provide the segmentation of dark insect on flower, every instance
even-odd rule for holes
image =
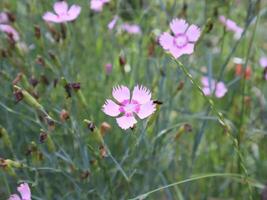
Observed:
[[[48,133],[42,131],[40,134],[39,139],[40,143],[44,143],[48,136]]]
[[[17,103],[21,101],[23,98],[23,94],[21,90],[18,90],[13,93],[13,94],[15,98],[15,102]]]

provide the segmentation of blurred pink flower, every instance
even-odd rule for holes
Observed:
[[[111,63],[107,63],[105,66],[105,71],[107,75],[111,74],[112,70],[112,64]]]
[[[90,8],[94,11],[97,12],[101,12],[103,9],[104,4],[108,3],[110,0],[91,0],[90,4]]]
[[[167,32],[164,32],[159,38],[159,42],[162,47],[173,55],[173,57],[177,59],[178,58],[182,55],[185,54],[192,54],[194,50],[194,46],[200,36],[200,30],[198,26],[194,25],[189,25],[184,19],[180,19],[176,18],[171,21],[170,26],[171,30],[173,33],[173,35]]]
[[[111,30],[114,28],[117,22],[117,20],[120,18],[116,15],[115,15],[112,20],[108,23],[108,29]]]
[[[259,61],[259,62],[261,66],[261,67],[266,68],[267,66],[267,57],[261,57]]]
[[[17,41],[15,42],[19,41],[19,35],[17,31],[11,26],[6,24],[0,24],[0,31],[1,31],[5,33],[15,41]]]
[[[235,33],[234,36],[235,39],[240,39],[241,36],[243,32],[243,28],[240,27],[236,24],[237,23],[229,19],[225,19],[227,18],[224,16],[220,16],[219,19],[221,23],[225,26],[228,31],[231,31]]]
[[[122,30],[129,33],[130,34],[141,34],[142,31],[141,30],[140,26],[136,24],[131,24],[125,23],[120,26]]]
[[[0,24],[4,24],[9,23],[9,19],[7,13],[4,12],[0,12]]]
[[[79,15],[81,11],[81,7],[77,5],[72,5],[68,10],[68,5],[65,1],[55,2],[53,8],[56,14],[55,14],[51,12],[46,12],[43,16],[43,20],[50,22],[59,23],[63,23],[68,21],[72,21],[76,19]]]
[[[117,117],[116,120],[119,126],[123,129],[127,129],[133,127],[137,122],[135,118],[136,114],[140,119],[148,118],[147,117],[154,113],[156,109],[155,105],[151,99],[151,93],[146,87],[142,86],[135,86],[133,92],[131,99],[130,91],[127,87],[123,86],[113,87],[112,95],[116,99],[117,103],[108,98],[102,108],[103,112],[108,115],[113,117]]]
[[[226,93],[228,91],[224,83],[222,82],[217,82],[217,83],[213,80],[211,79],[210,81],[208,77],[202,77],[201,81],[203,86],[203,88],[202,89],[205,95],[208,96],[212,95],[213,93],[214,92],[216,97],[218,98],[222,98]],[[214,91],[215,90],[215,93]]]
[[[12,194],[9,198],[8,200],[31,200],[31,192],[28,184],[26,183],[22,183],[17,189],[17,190],[20,194],[20,196],[16,194]]]

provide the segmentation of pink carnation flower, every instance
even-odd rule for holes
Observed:
[[[0,31],[4,32],[5,33],[15,41],[17,41],[15,42],[19,41],[20,38],[18,33],[12,26],[5,24],[0,24]]]
[[[203,89],[203,91],[206,96],[210,96],[214,93],[217,98],[222,98],[227,92],[228,91],[224,83],[222,82],[217,82],[217,83],[213,80],[211,79],[210,81],[208,77],[202,77],[201,81],[203,86],[202,91]],[[214,91],[215,89],[215,93]]]
[[[129,33],[130,34],[141,34],[142,31],[141,30],[140,26],[139,26],[135,24],[131,24],[125,23],[121,25],[121,29],[124,31]]]
[[[90,7],[93,11],[97,12],[101,12],[103,10],[103,6],[111,0],[91,0],[90,5]]]
[[[43,16],[43,18],[45,21],[57,23],[63,23],[68,21],[72,21],[76,19],[79,15],[81,11],[81,7],[77,5],[72,5],[68,10],[68,4],[64,1],[60,1],[62,2],[56,2],[53,7],[56,14],[55,14],[51,12],[46,12]]]
[[[219,19],[221,23],[225,26],[228,31],[231,31],[235,33],[234,36],[235,39],[240,39],[241,36],[243,32],[243,28],[240,27],[236,24],[237,23],[229,19],[225,19],[227,18],[224,16],[220,16]]]
[[[113,117],[117,117],[116,120],[119,126],[123,129],[127,129],[133,127],[137,122],[135,115],[142,119],[146,118],[152,114],[156,109],[155,105],[151,99],[151,93],[146,87],[142,86],[135,86],[133,92],[131,99],[130,91],[127,87],[123,86],[119,86],[113,88],[112,94],[115,99],[118,102],[116,103],[110,99],[107,99],[102,109],[104,113],[108,115]]]
[[[259,62],[261,66],[261,67],[266,68],[267,66],[267,57],[261,57],[259,61]]]
[[[26,183],[22,183],[17,189],[17,190],[20,194],[20,196],[16,194],[11,195],[8,200],[31,200],[31,192],[28,184]]]
[[[7,14],[4,12],[0,12],[0,24],[5,24],[9,23],[9,19]]]
[[[117,16],[114,16],[112,20],[108,23],[108,29],[111,30],[115,27],[116,24],[118,19],[120,18],[116,15]]]
[[[167,32],[164,32],[159,38],[159,42],[161,46],[172,54],[174,58],[178,59],[181,55],[186,54],[192,54],[194,50],[194,46],[200,36],[200,30],[198,26],[194,25],[189,25],[184,19],[180,19],[176,18],[171,21],[170,26],[171,29],[173,33],[173,35]]]

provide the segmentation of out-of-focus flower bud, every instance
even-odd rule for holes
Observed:
[[[112,129],[111,125],[106,122],[103,122],[100,127],[100,134],[104,137],[106,133]]]
[[[62,122],[64,122],[69,119],[70,115],[69,116],[69,112],[64,109],[62,109],[62,111],[60,113],[60,118]]]

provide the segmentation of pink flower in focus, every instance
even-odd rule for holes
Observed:
[[[261,57],[259,61],[259,62],[261,66],[261,67],[266,68],[267,66],[267,57]]]
[[[97,12],[101,12],[103,10],[103,6],[111,0],[91,0],[90,5],[90,7],[93,11]]]
[[[135,24],[131,24],[125,23],[120,26],[122,30],[129,33],[130,34],[141,34],[142,31],[141,30],[140,26],[139,26]]]
[[[240,39],[241,36],[243,32],[243,28],[240,27],[236,24],[237,23],[229,19],[225,19],[227,18],[224,16],[220,16],[219,19],[221,23],[225,26],[228,31],[231,31],[235,33],[234,36],[235,39]]]
[[[7,14],[4,12],[0,12],[0,24],[5,24],[9,23],[9,19]]]
[[[134,126],[137,122],[135,117],[136,115],[141,119],[146,118],[152,114],[156,109],[155,105],[151,99],[151,93],[146,87],[142,86],[135,86],[133,92],[132,96],[131,98],[130,91],[127,87],[123,86],[119,86],[113,88],[112,94],[115,99],[117,103],[108,98],[102,108],[103,112],[108,115],[113,117],[117,117],[116,120],[120,128],[125,129],[125,130]]]
[[[11,40],[17,41],[15,42],[19,41],[19,35],[17,31],[11,26],[6,24],[0,24],[0,31],[4,32],[5,33],[11,38],[13,39]]]
[[[210,96],[214,93],[217,98],[222,98],[226,93],[228,91],[224,83],[222,82],[217,82],[217,83],[213,80],[211,79],[210,81],[208,77],[202,77],[201,81],[203,86],[202,91],[203,89],[203,91],[206,96]],[[215,93],[214,91],[215,89]]]
[[[120,18],[116,15],[116,17],[115,15],[111,21],[110,21],[108,25],[108,29],[111,30],[115,27],[116,24],[118,19]]]
[[[16,194],[12,194],[9,198],[8,200],[31,200],[31,192],[28,184],[26,183],[22,183],[17,189],[17,190],[20,194],[20,196]]]
[[[81,7],[77,5],[72,5],[68,10],[68,4],[64,1],[59,1],[61,2],[56,2],[53,7],[56,14],[55,14],[51,12],[46,12],[43,16],[43,20],[50,22],[59,23],[63,23],[68,21],[72,21],[76,19],[79,15],[81,10]]]
[[[159,38],[159,42],[161,46],[172,54],[174,58],[178,59],[181,55],[186,54],[192,54],[194,50],[194,46],[200,36],[200,30],[198,26],[194,25],[189,25],[184,19],[180,19],[176,18],[171,21],[170,26],[171,29],[173,33],[173,35],[167,32],[164,32]]]

